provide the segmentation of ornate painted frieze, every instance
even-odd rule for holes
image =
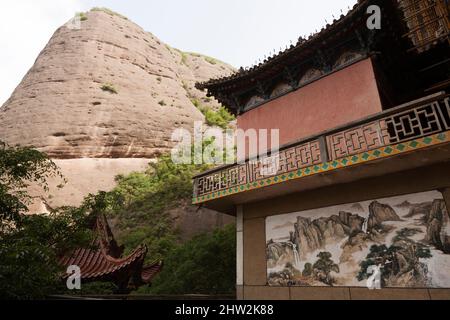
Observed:
[[[304,142],[282,150],[277,154],[229,167],[198,177],[194,178],[194,194],[193,203],[200,203],[233,194],[264,187],[290,180],[338,169],[345,167],[428,147],[450,141],[450,98],[446,97],[408,108],[401,108],[396,112],[388,112],[386,116],[380,117],[376,114],[364,123],[349,127],[328,135],[318,137],[308,142]]]
[[[449,122],[450,109],[449,106],[449,98],[439,101],[434,101],[427,104],[412,108],[366,124],[344,130],[326,137],[327,143],[327,148],[331,159],[336,159],[374,149],[384,146],[425,136],[444,131],[450,129]]]

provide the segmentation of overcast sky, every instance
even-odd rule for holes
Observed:
[[[181,50],[197,52],[211,56],[226,62],[236,67],[251,65],[258,59],[293,42],[300,36],[308,35],[332,20],[332,15],[338,16],[356,3],[357,0],[180,0],[25,0],[1,0],[0,5],[2,16],[0,23],[0,106],[9,97],[57,28],[66,22],[78,11],[86,11],[93,7],[107,7],[124,15],[168,44]]]

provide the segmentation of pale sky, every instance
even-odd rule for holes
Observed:
[[[357,0],[191,0],[34,0],[0,0],[0,9],[2,16],[0,23],[0,106],[4,103],[29,69],[56,29],[73,17],[76,12],[88,10],[93,7],[107,7],[124,15],[171,46],[182,50],[202,53],[219,59],[236,67],[252,65],[258,59],[292,43],[296,42],[299,36],[306,36],[325,25],[325,20],[329,22],[335,17],[347,12]]]

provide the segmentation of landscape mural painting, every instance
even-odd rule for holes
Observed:
[[[381,287],[393,287],[450,288],[450,229],[449,214],[441,193],[437,191],[426,192],[340,205],[269,217],[266,220],[266,247],[268,284],[274,286],[351,286],[366,287],[367,281],[371,276],[373,266],[377,266],[379,270]]]

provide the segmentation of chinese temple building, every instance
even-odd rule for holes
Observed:
[[[117,288],[117,293],[128,293],[143,285],[149,285],[154,277],[160,272],[162,265],[162,261],[156,261],[148,265],[144,265],[144,261],[148,250],[146,246],[144,245],[137,248],[127,256],[123,258],[123,246],[119,247],[115,239],[105,216],[101,213],[97,218],[94,225],[95,237],[92,247],[88,248],[79,248],[60,259],[60,264],[66,268],[72,265],[79,266],[81,273],[81,280],[82,284],[92,282],[111,282],[115,284]],[[62,280],[66,280],[70,275],[65,273]]]
[[[296,44],[250,68],[242,68],[233,75],[196,84],[236,114],[238,129],[279,129],[280,150],[264,157],[249,156],[245,162],[221,166],[194,177],[193,203],[236,216],[237,220],[237,297],[243,299],[450,299],[450,23],[449,0],[360,0],[351,10],[306,39],[300,38]],[[373,16],[372,5],[380,8],[381,28],[369,28],[368,22]],[[263,168],[276,162],[276,171],[269,174]]]

